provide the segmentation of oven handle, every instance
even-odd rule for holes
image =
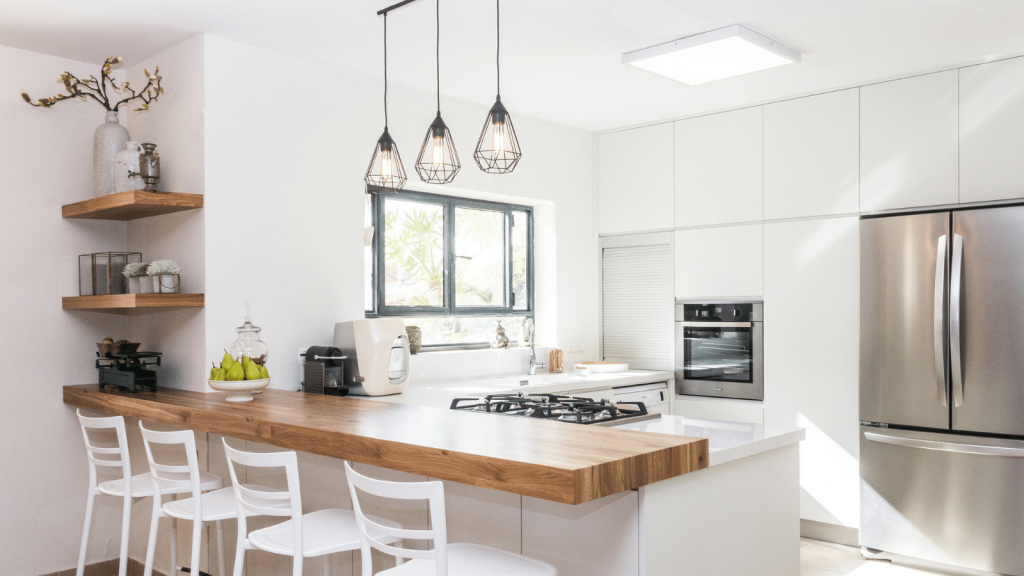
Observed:
[[[752,328],[754,324],[753,322],[707,322],[686,321],[677,323],[685,327],[709,327],[713,328],[716,327],[739,328]]]

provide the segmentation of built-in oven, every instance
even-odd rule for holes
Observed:
[[[764,400],[763,374],[763,302],[709,302],[677,301],[675,305],[675,380],[678,394],[739,399]]]

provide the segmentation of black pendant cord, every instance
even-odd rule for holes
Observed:
[[[440,36],[439,29],[440,26],[439,21],[439,0],[437,0],[436,3],[436,71],[437,93],[437,112],[440,117],[440,91],[439,68],[439,44],[440,46],[439,37]]]
[[[500,100],[500,0],[496,0],[497,16],[496,20],[497,24],[497,29],[496,56],[497,80],[497,95]]]
[[[385,121],[385,130],[387,130],[388,123],[387,100],[388,85],[387,84],[387,15],[386,11],[383,15],[384,19],[384,99]]]

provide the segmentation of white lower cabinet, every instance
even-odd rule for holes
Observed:
[[[677,231],[675,241],[675,298],[727,298],[761,296],[763,289],[763,224],[717,227]]]
[[[859,526],[859,296],[859,218],[852,217],[767,224],[765,230],[764,331],[765,382],[764,423],[806,428],[806,440],[800,443],[801,518],[851,527]]]
[[[764,424],[764,403],[756,401],[677,395],[675,401],[673,414],[697,420],[716,420],[760,424]]]
[[[605,388],[595,389],[584,389],[569,391],[567,394],[571,396],[578,396],[592,399],[596,401],[605,400],[614,401],[614,390],[610,387]]]

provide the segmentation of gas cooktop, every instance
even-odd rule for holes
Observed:
[[[525,393],[489,395],[483,398],[457,398],[452,401],[451,409],[558,421],[601,426],[609,426],[626,423],[660,418],[660,413],[649,413],[642,402],[625,402],[615,403],[605,400],[548,394],[526,394]]]

